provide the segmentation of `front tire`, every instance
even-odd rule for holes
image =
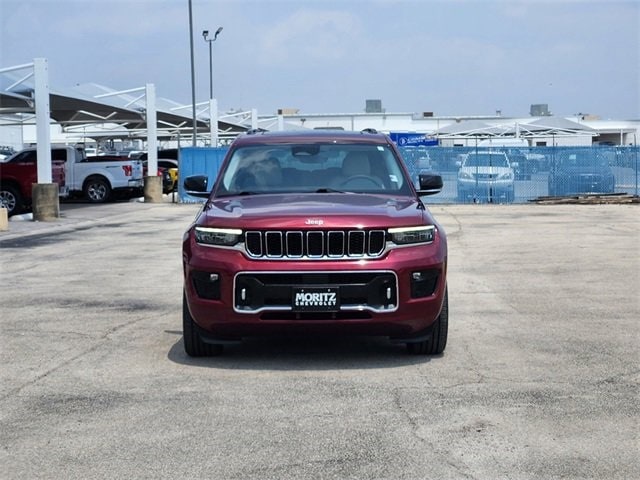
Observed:
[[[413,343],[407,343],[407,348],[410,353],[416,355],[430,355],[441,354],[445,350],[448,334],[448,290],[445,286],[445,294],[442,308],[439,316],[433,327],[431,335],[427,340]]]
[[[211,344],[203,342],[197,331],[195,323],[189,311],[185,293],[183,293],[183,340],[185,352],[192,357],[220,356],[223,350],[223,345]]]
[[[92,177],[86,180],[83,191],[85,198],[92,203],[106,203],[111,197],[112,191],[109,183],[106,179],[99,177]]]
[[[7,209],[8,217],[19,213],[22,209],[23,204],[23,200],[19,190],[12,186],[0,186],[0,206],[1,206]]]

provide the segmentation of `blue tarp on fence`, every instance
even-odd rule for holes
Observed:
[[[552,195],[573,195],[583,193],[625,193],[638,195],[640,185],[639,170],[640,146],[550,147],[510,148],[464,147],[412,146],[407,148],[399,147],[405,162],[414,180],[420,172],[430,172],[439,174],[443,177],[444,187],[441,193],[428,197],[428,203],[457,203],[470,201],[468,197],[462,198],[458,189],[459,175],[464,158],[470,154],[485,151],[500,151],[505,153],[511,162],[518,164],[513,170],[513,202],[524,203],[538,197]],[[209,177],[209,185],[213,186],[228,147],[212,148],[189,147],[180,149],[180,179],[193,175],[205,175]],[[486,189],[478,180],[478,190],[471,200],[478,203],[493,202],[498,203],[503,200],[492,197],[491,189]],[[180,181],[178,192],[180,203],[203,202],[201,198],[187,195]],[[606,188],[607,192],[597,192],[604,185],[607,175],[611,175],[613,179],[611,186]],[[466,173],[472,177],[493,174],[479,171]]]
[[[590,147],[493,147],[399,147],[405,162],[414,181],[419,173],[437,173],[443,177],[444,188],[441,193],[427,198],[428,203],[504,203],[508,202],[523,203],[542,196],[571,196],[596,193],[623,193],[639,195],[639,172],[640,146],[594,146]],[[499,184],[505,183],[503,170],[482,168],[461,170],[465,157],[484,152],[503,152],[513,164],[512,194],[503,199],[496,195]],[[463,193],[460,185],[467,187],[469,180],[476,180],[477,191],[469,193],[468,189]]]

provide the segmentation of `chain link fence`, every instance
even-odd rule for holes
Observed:
[[[640,146],[548,147],[511,148],[507,147],[399,147],[411,175],[417,181],[419,173],[434,173],[442,176],[444,185],[443,192],[429,197],[429,203],[524,203],[536,198],[548,196],[572,196],[594,194],[621,193],[639,195],[639,168]]]

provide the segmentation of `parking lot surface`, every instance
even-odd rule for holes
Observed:
[[[104,205],[63,205],[63,218],[51,223],[10,221],[9,231],[0,233],[0,431],[0,478],[56,478],[374,479],[640,479],[639,392],[640,212],[637,205],[542,206],[538,205],[437,205],[431,209],[448,233],[450,330],[446,353],[435,357],[408,356],[403,347],[379,338],[294,338],[255,339],[227,348],[221,358],[191,359],[183,352],[181,326],[181,238],[198,207],[194,205],[120,203]]]

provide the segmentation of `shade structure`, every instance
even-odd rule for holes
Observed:
[[[504,135],[509,128],[501,125],[493,125],[480,120],[463,120],[458,122],[458,121],[442,127],[434,132],[434,135],[440,137],[491,137]]]

